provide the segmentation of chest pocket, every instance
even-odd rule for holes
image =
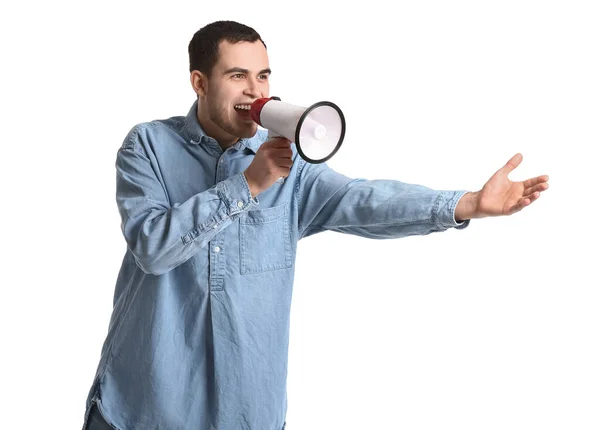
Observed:
[[[240,217],[240,266],[241,274],[257,273],[292,267],[291,233],[289,224],[287,203],[271,208],[249,211]]]

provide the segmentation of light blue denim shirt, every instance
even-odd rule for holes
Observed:
[[[300,239],[326,230],[378,239],[390,239],[467,227],[469,220],[458,224],[453,217],[456,204],[465,191],[439,191],[394,180],[351,179],[322,164],[307,164],[295,151],[290,176],[253,199],[243,173],[268,133],[260,129],[253,138],[243,139],[225,151],[203,132],[196,116],[197,101],[187,115],[138,124],[128,133],[116,157],[116,199],[127,249],[115,287],[114,308],[95,377],[86,402],[86,417],[94,401],[108,423],[120,430],[280,430],[284,428],[287,406],[286,387],[290,310],[297,244]]]

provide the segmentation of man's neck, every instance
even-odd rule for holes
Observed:
[[[239,137],[233,136],[219,129],[213,122],[208,119],[203,119],[200,114],[200,107],[197,112],[197,119],[202,129],[208,137],[215,139],[224,152],[228,148],[236,144],[240,139]]]

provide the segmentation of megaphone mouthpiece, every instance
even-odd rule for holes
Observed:
[[[258,98],[251,104],[250,111],[250,115],[253,121],[254,121],[259,125],[263,126],[260,120],[260,114],[263,107],[268,101],[273,100],[270,98]]]

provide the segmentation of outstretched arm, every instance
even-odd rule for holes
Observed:
[[[548,188],[549,175],[541,175],[524,181],[514,182],[508,179],[508,175],[520,164],[523,158],[521,154],[517,153],[486,182],[481,190],[467,193],[460,199],[456,207],[455,214],[457,222],[477,218],[482,218],[492,216],[502,216],[511,215],[521,210],[539,198],[540,194]]]
[[[334,171],[324,163],[316,165],[303,162],[296,179],[296,195],[298,206],[298,232],[300,238],[324,231],[335,231],[369,238],[384,239],[398,238],[413,235],[424,235],[434,232],[440,232],[452,228],[462,229],[468,226],[469,221],[456,223],[454,213],[457,203],[466,192],[461,190],[434,190],[421,185],[406,183],[395,180],[368,180],[360,178],[353,179]]]

